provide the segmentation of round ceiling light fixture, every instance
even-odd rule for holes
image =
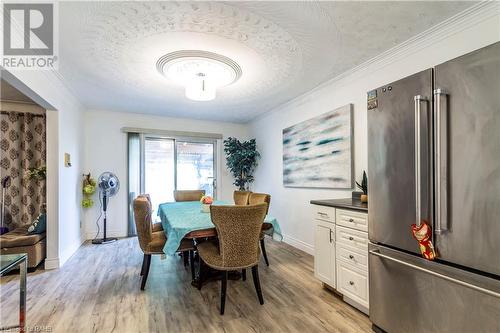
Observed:
[[[197,101],[207,101],[215,99],[217,89],[234,83],[241,77],[242,71],[240,67],[236,62],[229,58],[215,53],[197,50],[182,50],[169,53],[161,57],[156,63],[157,69],[160,73],[172,81],[185,87],[185,94],[187,98]]]

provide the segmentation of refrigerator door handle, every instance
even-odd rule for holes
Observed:
[[[429,274],[446,280],[463,286],[495,297],[500,298],[500,293],[484,288],[480,287],[458,279],[430,270],[399,259],[381,253],[379,249],[369,250],[369,253],[375,256],[392,261],[397,263]]]
[[[416,219],[416,225],[420,227],[421,221],[421,158],[421,102],[427,102],[427,99],[420,95],[414,96],[415,120],[415,205],[416,209],[415,213]]]
[[[435,158],[434,156],[435,196],[436,200],[435,211],[435,217],[436,221],[435,230],[436,234],[441,234],[448,231],[447,224],[447,202],[448,198],[447,191],[447,171],[447,157],[448,153],[447,148],[447,110],[442,110],[441,105],[441,98],[449,95],[442,89],[435,89],[434,92],[434,150]]]

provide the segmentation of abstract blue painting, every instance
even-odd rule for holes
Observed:
[[[353,185],[352,172],[353,165],[352,152],[352,104],[347,105],[287,128],[283,129],[283,182],[286,187],[339,188],[351,189]]]

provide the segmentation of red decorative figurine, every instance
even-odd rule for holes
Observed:
[[[424,258],[430,260],[434,260],[436,256],[436,253],[431,239],[432,235],[432,229],[426,220],[422,220],[420,227],[415,224],[411,226],[412,233],[414,237],[418,242],[421,253]]]

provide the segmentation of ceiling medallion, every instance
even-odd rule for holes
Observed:
[[[158,72],[174,82],[185,87],[185,94],[187,98],[197,101],[207,101],[215,99],[217,89],[234,83],[241,77],[242,71],[239,65],[231,59],[222,55],[210,52],[198,50],[182,50],[169,53],[159,58],[156,64]]]

